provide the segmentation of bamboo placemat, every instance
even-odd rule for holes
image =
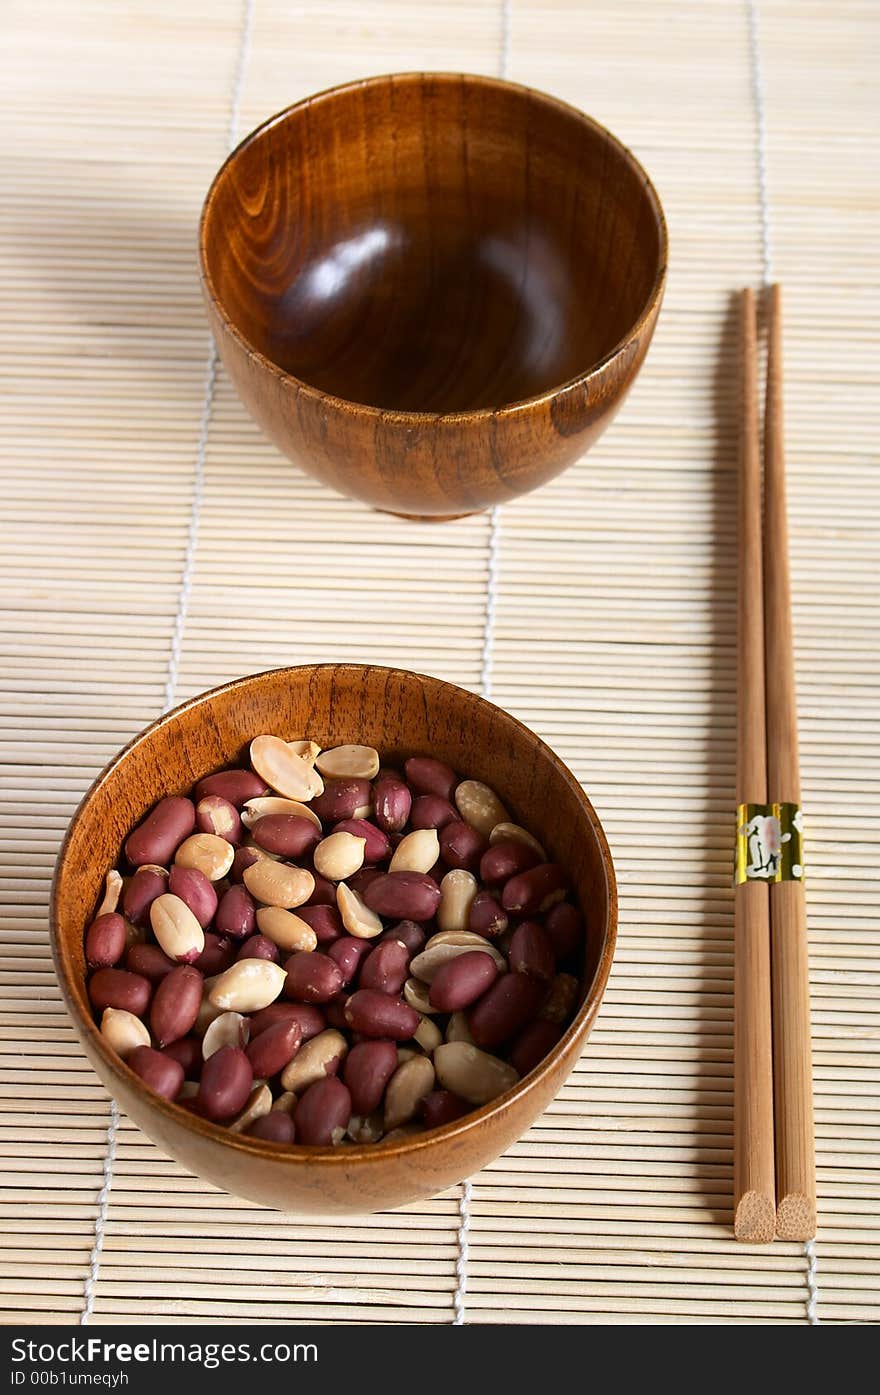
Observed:
[[[359,1320],[450,1322],[860,1322],[878,1320],[878,972],[880,968],[877,549],[880,526],[878,363],[876,8],[867,0],[759,0],[754,5],[723,0],[513,0],[322,0],[320,7],[277,0],[153,0],[150,4],[13,0],[4,7],[2,186],[3,531],[2,860],[2,1315],[6,1321]],[[612,840],[623,895],[618,955],[600,1019],[573,1079],[529,1136],[471,1184],[421,1206],[348,1224],[282,1217],[228,1197],[181,1172],[124,1118],[108,1158],[108,1099],[77,1048],[55,986],[45,929],[48,882],[61,834],[82,792],[113,751],[168,703],[239,674],[283,663],[347,657],[415,667],[488,692],[547,738],[584,781]],[[496,71],[547,89],[588,110],[630,143],[654,176],[669,217],[673,266],[655,345],[621,418],[587,458],[554,484],[494,515],[430,528],[384,517],[336,497],[296,472],[260,436],[213,362],[198,295],[194,247],[199,202],[231,136],[303,94],[351,77],[409,67]],[[743,1248],[730,1240],[732,1089],[731,839],[734,768],[734,350],[729,292],[773,272],[786,286],[786,378],[795,619],[808,846],[820,1229],[816,1247]]]

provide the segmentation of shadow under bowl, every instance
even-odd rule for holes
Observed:
[[[556,1094],[578,1058],[605,989],[615,944],[617,904],[613,865],[601,825],[579,783],[545,744],[504,711],[454,685],[400,670],[345,664],[288,668],[244,678],[193,699],[150,726],[111,762],[84,798],[69,827],[56,867],[51,906],[51,945],[64,998],[90,1063],[124,1110],[160,1148],[193,1173],[230,1192],[279,1210],[320,1214],[364,1214],[428,1197],[474,1173],[520,1137]],[[542,1063],[502,1097],[449,1125],[396,1142],[333,1148],[289,1147],[229,1132],[153,1094],[107,1045],[95,1021],[87,996],[83,941],[107,871],[118,863],[126,833],[163,794],[188,792],[198,777],[246,757],[250,739],[263,732],[312,737],[327,746],[354,740],[374,745],[389,761],[428,751],[497,789],[513,816],[538,833],[551,855],[567,868],[588,926],[580,1006],[560,1041]]]
[[[415,73],[373,78],[336,88],[286,109],[253,132],[223,164],[206,197],[199,234],[202,284],[211,326],[226,368],[250,413],[278,446],[307,471],[337,489],[381,508],[417,516],[450,516],[500,503],[548,480],[577,458],[603,431],[635,378],[650,342],[664,289],[667,241],[663,211],[649,179],[632,154],[604,128],[570,106],[527,88],[484,77]]]

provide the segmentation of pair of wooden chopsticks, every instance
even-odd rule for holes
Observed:
[[[735,1202],[734,1229],[737,1239],[752,1243],[813,1238],[816,1221],[812,1080],[806,918],[802,862],[794,863],[780,842],[781,822],[795,812],[796,829],[782,836],[799,844],[800,789],[784,469],[780,287],[768,289],[767,374],[764,428],[763,491],[758,416],[758,351],[755,295],[743,290],[740,301],[742,396],[738,515],[738,616],[737,786],[739,871],[735,895]],[[786,877],[777,881],[776,869],[785,866]]]

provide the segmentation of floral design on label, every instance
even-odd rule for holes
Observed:
[[[803,819],[800,805],[784,802],[775,802],[771,804],[741,804],[737,811],[735,870],[735,884],[756,880],[769,883],[790,880],[802,880],[804,876],[803,837]]]

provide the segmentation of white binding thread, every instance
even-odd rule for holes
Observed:
[[[498,584],[498,568],[500,537],[500,506],[496,505],[490,511],[487,546],[487,568],[486,601],[480,675],[481,694],[488,699],[491,695]]]
[[[488,523],[486,600],[480,673],[480,686],[483,697],[491,697],[494,645],[497,605],[501,507],[497,505],[490,510]],[[462,1184],[459,1202],[460,1221],[457,1232],[458,1254],[456,1265],[456,1288],[454,1296],[454,1325],[464,1325],[468,1275],[470,1215],[472,1183],[468,1180]],[[499,77],[504,78],[508,75],[511,39],[511,11],[510,0],[502,0],[500,12],[500,34]]]
[[[100,1267],[104,1236],[109,1208],[109,1202],[116,1151],[119,1111],[115,1099],[111,1099],[109,1122],[107,1127],[102,1186],[98,1198],[93,1245],[90,1256],[89,1268],[84,1287],[84,1302],[79,1321],[79,1325],[87,1325],[92,1316]]]
[[[191,594],[201,511],[204,493],[204,467],[218,371],[218,356],[212,341],[206,372],[206,381],[196,454],[189,526],[176,615],[171,637],[164,696],[165,711],[173,706],[177,683],[181,646]],[[117,1102],[111,1098],[102,1173],[102,1183],[97,1202],[93,1243],[84,1288],[84,1300],[78,1325],[88,1325],[93,1314],[111,1193],[120,1118]],[[255,0],[244,0],[239,48],[233,84],[230,115],[227,131],[227,149],[233,149],[238,128],[241,99],[252,34]]]
[[[757,0],[747,0],[747,9],[750,59],[755,122],[757,165],[761,234],[763,276],[765,285],[771,285],[773,278],[773,268],[769,192],[767,164],[765,89],[761,51]]]
[[[817,1276],[818,1272],[818,1259],[815,1239],[805,1242],[804,1251],[807,1262],[806,1276],[807,1292],[806,1312],[809,1325],[819,1325],[818,1305],[819,1297]]]
[[[773,262],[767,158],[765,88],[761,51],[758,8],[758,0],[746,0],[753,99],[754,104],[759,202],[760,214],[763,280],[767,286],[773,282]],[[807,1294],[805,1304],[808,1324],[819,1325],[818,1306],[818,1259],[814,1239],[804,1243],[803,1251],[806,1261],[806,1280]]]
[[[463,1325],[465,1320],[465,1307],[468,1279],[470,1208],[472,1189],[471,1180],[463,1182],[459,1203],[459,1213],[460,1221],[457,1232],[458,1254],[456,1265],[456,1275],[457,1281],[454,1299],[454,1315],[453,1325]]]

